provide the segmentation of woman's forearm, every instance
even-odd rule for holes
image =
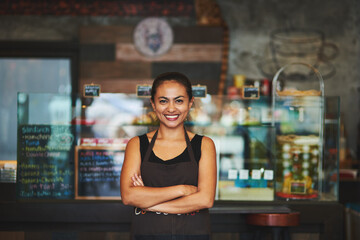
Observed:
[[[156,187],[136,186],[132,186],[128,188],[122,195],[122,200],[125,205],[129,205],[145,209],[161,203],[165,202],[194,193],[198,189],[194,186],[186,185],[175,185],[177,186],[161,187]]]
[[[209,193],[205,193],[197,192],[196,193],[186,196],[165,202],[156,205],[144,210],[146,210],[156,212],[161,212],[173,214],[183,214],[188,213],[207,208],[211,208],[213,205],[214,199],[213,194]]]

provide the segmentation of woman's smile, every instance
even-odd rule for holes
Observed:
[[[166,115],[165,113],[165,118],[170,121],[176,121],[179,117],[179,115]]]

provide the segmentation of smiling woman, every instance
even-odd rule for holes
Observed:
[[[185,88],[179,83],[174,80],[170,81],[165,82],[157,88],[155,97],[151,102],[154,110],[161,123],[169,127],[177,127],[182,124],[185,120],[193,103],[193,98],[190,99],[187,95]]]
[[[215,195],[216,179],[216,156],[214,143],[210,138],[189,132],[184,127],[184,122],[194,101],[192,94],[191,84],[187,77],[180,73],[172,72],[160,75],[154,80],[151,95],[151,104],[160,122],[158,130],[131,139],[126,147],[125,158],[121,175],[121,192],[123,204],[135,206],[132,222],[132,239],[173,239],[179,237],[183,239],[210,239],[210,221],[208,208],[212,207]]]

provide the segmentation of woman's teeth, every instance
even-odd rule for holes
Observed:
[[[175,120],[180,116],[178,115],[165,115],[165,117],[169,120]]]

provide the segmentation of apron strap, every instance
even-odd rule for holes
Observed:
[[[195,154],[194,154],[190,140],[186,130],[184,126],[185,137],[187,145],[188,152],[191,160],[193,163],[197,164],[195,157]]]
[[[184,126],[185,140],[186,140],[187,148],[189,155],[190,158],[193,163],[197,164],[195,157],[189,137],[185,128]],[[155,134],[154,134],[150,143],[148,147],[143,161],[146,162],[149,160],[150,156],[151,153],[156,139],[157,138],[158,130],[156,130]]]
[[[146,162],[149,160],[151,152],[152,152],[152,149],[154,145],[156,138],[157,138],[158,130],[156,130],[155,134],[154,134],[150,143],[148,147],[143,161]]]

